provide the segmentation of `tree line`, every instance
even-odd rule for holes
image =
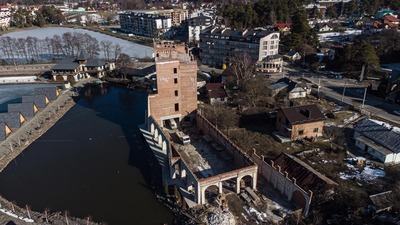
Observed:
[[[102,41],[99,43],[97,39],[87,34],[75,32],[67,32],[60,35],[55,35],[52,37],[47,37],[44,39],[40,39],[36,37],[14,38],[6,36],[0,37],[0,49],[3,58],[1,63],[6,64],[12,62],[16,63],[16,61],[27,63],[32,63],[54,61],[64,58],[76,58],[82,50],[85,50],[90,58],[96,58],[102,52],[106,61],[116,61],[122,52],[122,47],[117,43],[113,43],[110,41]]]

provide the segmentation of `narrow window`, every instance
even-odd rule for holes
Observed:
[[[175,103],[175,111],[179,111],[179,103]]]
[[[178,96],[178,90],[175,90],[175,96]]]
[[[303,135],[304,134],[304,130],[299,130],[298,133],[299,135]]]
[[[174,68],[173,70],[175,75],[177,72],[177,68]]]
[[[178,83],[178,79],[176,78],[174,78],[174,83],[177,84]]]
[[[314,128],[313,131],[314,133],[318,132],[318,128]]]

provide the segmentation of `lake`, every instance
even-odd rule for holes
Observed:
[[[158,225],[164,223],[172,224],[174,217],[171,211],[158,201],[149,183],[152,169],[145,151],[150,151],[143,143],[137,127],[144,122],[147,105],[147,94],[104,84],[97,86],[89,87],[75,106],[46,133],[32,144],[0,173],[0,195],[11,201],[16,201],[19,206],[30,205],[34,211],[43,211],[46,207],[53,211],[63,211],[68,210],[72,216],[83,218],[90,215],[98,222],[103,221],[111,225],[127,225],[131,224],[140,225]]]

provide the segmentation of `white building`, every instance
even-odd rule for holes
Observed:
[[[0,6],[0,27],[9,27],[10,25],[11,15],[10,8],[7,6]]]
[[[278,54],[280,38],[280,33],[276,31],[271,31],[263,29],[257,29],[249,30],[211,27],[204,30],[200,35],[200,57],[203,64],[214,66],[221,66],[224,64],[229,64],[233,58],[244,54],[248,54],[254,62],[265,60],[269,56],[273,56]]]
[[[376,158],[380,161],[384,163],[400,163],[400,133],[393,131],[397,128],[393,127],[389,127],[386,123],[365,119],[360,122],[354,127],[355,132],[354,135],[355,140],[355,145],[362,150]]]
[[[205,16],[198,16],[200,17],[195,17],[188,20],[188,42],[198,42],[200,39],[200,33],[205,29],[209,27],[213,24],[213,20],[209,17]]]
[[[146,36],[151,37],[158,37],[168,32],[172,25],[171,18],[155,14],[149,14],[141,12],[128,12],[120,14],[119,13],[120,19],[121,30],[127,33],[129,33]]]

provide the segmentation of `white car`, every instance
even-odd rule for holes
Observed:
[[[400,111],[393,111],[393,113],[399,116],[400,116]]]

